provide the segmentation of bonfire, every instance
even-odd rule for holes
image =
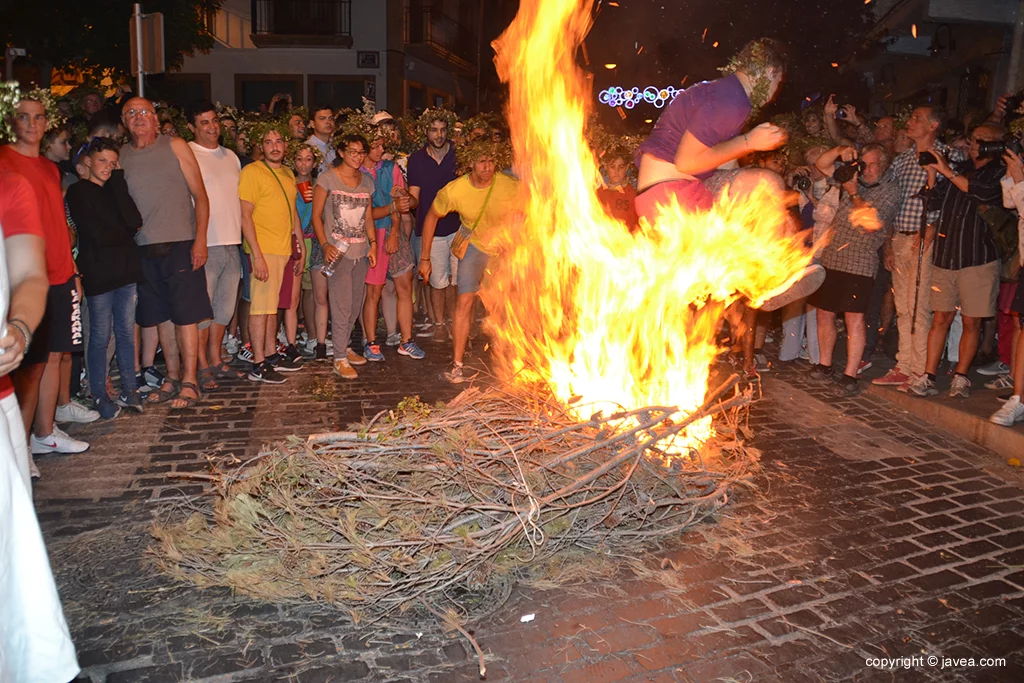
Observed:
[[[599,181],[598,163],[584,140],[592,93],[574,57],[591,24],[590,3],[580,0],[523,0],[516,20],[494,44],[499,72],[510,88],[508,113],[524,212],[507,224],[501,257],[494,259],[483,292],[497,379],[489,389],[470,389],[445,406],[431,407],[412,400],[349,431],[284,442],[240,467],[216,469],[212,494],[192,498],[155,526],[154,559],[166,572],[201,586],[221,585],[270,601],[318,601],[349,610],[355,620],[380,619],[412,608],[435,614],[460,631],[473,595],[525,579],[547,585],[587,575],[588,557],[610,556],[645,541],[672,538],[725,505],[734,486],[747,482],[758,453],[746,444],[743,420],[752,392],[740,390],[735,376],[709,391],[710,371],[719,351],[714,337],[725,310],[742,297],[755,301],[792,279],[810,260],[809,250],[783,232],[784,206],[765,190],[719,203],[709,214],[689,215],[674,204],[664,206],[655,225],[643,224],[635,235],[604,212],[594,193]]]

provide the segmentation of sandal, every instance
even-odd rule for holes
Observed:
[[[205,368],[199,369],[197,374],[198,382],[204,392],[209,392],[221,388],[214,378],[215,372],[214,367],[207,367]]]
[[[221,379],[241,379],[246,377],[247,373],[243,371],[233,369],[226,363],[222,363],[217,366],[211,366],[208,370],[212,371],[216,378]]]
[[[146,402],[152,404],[157,404],[166,402],[176,397],[180,391],[181,386],[179,380],[169,379],[164,380],[163,384],[158,388],[151,391],[146,395]],[[163,386],[170,383],[172,390],[165,390]]]
[[[176,406],[172,405],[171,407],[175,409],[185,409],[193,407],[202,396],[200,391],[196,384],[189,382],[182,382],[180,385],[180,390],[191,390],[196,395],[193,397],[189,397],[183,396],[179,393],[175,398],[180,401],[184,402],[184,405]]]

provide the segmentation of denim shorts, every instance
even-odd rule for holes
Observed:
[[[237,244],[208,247],[208,258],[204,268],[207,281],[207,288],[213,311],[213,322],[226,327],[235,313],[241,274],[241,260]],[[204,328],[209,326],[209,321],[205,321],[198,326]]]
[[[470,243],[464,256],[459,263],[457,277],[458,295],[474,293],[478,292],[490,257]]]

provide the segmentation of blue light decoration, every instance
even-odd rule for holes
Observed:
[[[673,100],[684,90],[670,85],[659,89],[653,86],[648,86],[641,91],[639,87],[627,88],[619,86],[612,86],[600,92],[598,98],[600,103],[613,107],[624,107],[630,110],[642,102],[647,102],[660,109]]]

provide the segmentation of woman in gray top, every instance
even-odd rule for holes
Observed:
[[[335,372],[347,380],[358,376],[352,366],[366,364],[366,359],[353,351],[348,342],[362,306],[367,271],[376,261],[376,234],[371,213],[371,200],[374,189],[373,180],[359,169],[370,147],[360,135],[346,135],[338,141],[335,165],[319,176],[314,192],[312,216],[315,235],[324,252],[324,269],[313,273],[311,277],[322,277],[328,272],[328,295],[331,313]]]

